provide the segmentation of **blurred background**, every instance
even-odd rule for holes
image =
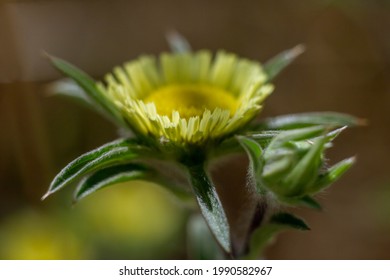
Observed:
[[[116,138],[116,128],[100,116],[67,99],[46,95],[44,88],[46,84],[61,77],[42,55],[44,51],[70,61],[96,78],[111,70],[114,66],[143,54],[157,54],[168,49],[164,36],[167,30],[176,29],[190,41],[194,49],[226,49],[248,58],[264,62],[281,51],[303,42],[308,50],[275,80],[276,90],[268,100],[261,117],[311,111],[336,111],[352,114],[369,120],[368,126],[348,130],[339,137],[328,154],[331,163],[357,154],[357,164],[336,184],[318,197],[324,208],[323,212],[294,208],[311,225],[311,232],[284,232],[267,250],[266,259],[390,259],[390,172],[387,160],[390,155],[390,35],[390,1],[384,0],[324,0],[236,1],[232,0],[152,1],[143,0],[121,1],[54,1],[4,1],[0,3],[0,259],[187,259],[185,234],[188,211],[175,201],[158,186],[141,182],[120,185],[100,191],[76,206],[71,205],[71,188],[64,190],[44,202],[40,200],[51,180],[64,165],[79,155]],[[226,179],[225,188],[233,189],[246,174],[238,160],[215,175]],[[234,205],[234,198],[226,198],[226,204]]]

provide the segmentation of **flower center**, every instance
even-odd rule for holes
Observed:
[[[152,92],[142,100],[146,103],[154,103],[159,114],[162,115],[171,116],[173,111],[178,111],[181,117],[188,119],[195,116],[202,116],[206,109],[212,111],[217,108],[230,111],[230,115],[234,114],[238,105],[238,100],[228,92],[222,89],[208,85],[202,85],[197,84],[193,85],[171,85],[162,87]]]

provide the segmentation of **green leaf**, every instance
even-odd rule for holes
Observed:
[[[280,134],[281,131],[277,130],[263,130],[258,132],[252,131],[254,132],[249,132],[245,135],[256,140],[263,140],[261,139],[267,140],[271,139]]]
[[[282,174],[289,170],[289,169],[292,165],[294,161],[294,160],[291,156],[285,155],[285,156],[278,159],[265,164],[262,174],[263,178],[268,182],[272,182],[273,180],[277,180]]]
[[[126,162],[151,153],[148,149],[131,140],[120,139],[102,146],[79,157],[67,165],[54,179],[51,184],[47,193],[41,198],[43,199],[79,178],[89,172],[109,166]]]
[[[344,173],[350,169],[355,162],[355,158],[351,157],[340,162],[329,168],[325,173],[320,175],[313,187],[313,192],[317,192],[322,189],[330,185],[339,179]]]
[[[268,147],[268,150],[270,150],[281,147],[285,144],[290,141],[299,141],[311,139],[315,137],[322,136],[326,130],[326,127],[319,125],[318,126],[314,126],[305,128],[290,130],[283,131],[272,140]]]
[[[263,152],[261,146],[255,141],[249,138],[242,136],[237,136],[237,139],[241,145],[247,153],[251,164],[253,169],[256,173],[262,169],[262,165],[261,158]]]
[[[85,197],[107,186],[115,184],[132,180],[143,179],[149,174],[150,170],[144,166],[139,164],[126,164],[113,166],[107,168],[101,169],[91,175],[84,178],[79,184],[74,195],[74,203]]]
[[[305,47],[302,45],[298,45],[293,48],[282,52],[271,59],[265,63],[264,68],[264,69],[268,76],[268,81],[270,81],[274,79],[282,70],[290,64],[300,55],[305,51]]]
[[[264,131],[256,132],[255,131],[249,132],[246,135],[246,136],[254,140],[258,143],[259,143],[261,147],[265,148],[271,141],[273,139],[278,135],[282,132],[281,131],[273,130],[262,130]]]
[[[323,137],[324,138],[326,139],[325,148],[329,148],[333,146],[332,145],[331,141],[332,141],[343,131],[348,127],[345,126],[331,131],[327,133],[327,134],[312,138],[299,141],[289,142],[289,144],[293,146],[295,150],[304,152],[310,149],[312,145],[312,143]]]
[[[278,129],[282,130],[299,128],[316,125],[327,125],[335,127],[350,126],[355,126],[364,124],[366,122],[364,120],[345,114],[338,113],[332,112],[313,112],[307,113],[285,115],[272,118],[266,119],[262,122],[258,124],[259,128],[264,129]]]
[[[235,136],[233,136],[226,139],[219,145],[213,149],[209,155],[211,158],[215,158],[228,155],[229,154],[242,152],[242,146],[238,144],[238,142]],[[250,138],[254,140],[259,143],[261,147],[266,147],[273,138],[281,132],[279,131],[261,131],[257,132],[248,132],[243,135],[245,137]]]
[[[184,53],[191,52],[191,47],[188,41],[180,34],[176,31],[174,30],[170,30],[172,31],[167,32],[166,37],[167,40],[171,50],[172,50],[172,52],[180,53]]]
[[[263,152],[261,146],[255,140],[242,136],[236,136],[237,139],[246,152],[250,161],[250,169],[251,175],[256,183],[256,190],[262,195],[265,191],[265,186],[262,180],[261,176],[263,169],[264,161],[262,156]]]
[[[125,124],[120,114],[111,103],[107,101],[105,96],[103,92],[99,88],[96,84],[94,80],[84,72],[79,69],[73,65],[59,58],[52,56],[48,55],[49,58],[54,66],[60,71],[67,76],[74,80],[85,92],[96,105],[100,109],[108,113],[108,115],[120,124]]]
[[[306,223],[301,219],[289,213],[282,212],[273,215],[270,220],[270,223],[273,224],[284,226],[288,228],[291,228],[301,230],[310,230],[310,229]]]
[[[220,245],[227,253],[231,253],[232,248],[231,245],[229,225],[224,210],[214,186],[205,171],[203,165],[188,166],[190,181],[197,199],[201,211],[211,231]]]
[[[290,172],[283,180],[283,184],[286,188],[286,195],[292,196],[301,194],[306,186],[310,186],[312,181],[314,181],[317,175],[321,162],[321,158],[324,147],[326,141],[325,137],[317,140],[312,146],[310,150],[307,153]]]
[[[327,142],[331,142],[332,141],[340,135],[342,131],[343,132],[347,127],[348,126],[344,126],[342,127],[341,127],[331,131],[324,136],[325,137]]]

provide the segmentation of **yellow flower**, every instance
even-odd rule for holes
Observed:
[[[214,59],[209,51],[201,51],[193,53],[164,53],[157,58],[150,56],[143,56],[114,69],[113,74],[106,75],[105,84],[97,83],[100,89],[111,103],[119,110],[126,121],[135,132],[147,136],[151,136],[162,141],[170,141],[178,145],[195,144],[201,145],[208,141],[218,139],[231,134],[251,121],[261,109],[263,100],[272,92],[273,86],[266,82],[267,78],[259,63],[240,58],[233,54],[219,51]]]

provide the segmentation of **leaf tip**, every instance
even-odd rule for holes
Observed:
[[[339,166],[337,165],[343,166],[348,168],[344,171],[346,171],[354,164],[355,164],[357,160],[357,156],[355,155],[356,156],[352,156],[341,161],[337,164],[335,164],[335,166]]]
[[[342,132],[348,128],[348,126],[346,125],[344,126],[343,126],[335,130],[335,133],[338,135]]]
[[[288,52],[289,58],[295,58],[302,54],[306,51],[306,46],[304,44],[300,44],[294,47]]]
[[[54,192],[49,191],[47,192],[41,197],[41,201],[43,201],[53,193]]]
[[[41,50],[41,55],[46,58],[51,59],[51,55],[46,51],[45,50]]]
[[[357,158],[356,154],[355,156],[353,156],[349,158],[348,157],[345,161],[348,165],[352,165],[356,163],[357,159]]]
[[[307,224],[301,228],[299,229],[301,230],[310,231],[311,229]]]
[[[183,53],[191,51],[191,47],[189,43],[184,36],[179,33],[179,32],[172,28],[170,29],[169,29],[165,32],[165,36],[167,41],[170,46],[171,50],[175,52]]]
[[[58,58],[50,54],[45,50],[41,50],[41,54],[44,58],[48,59],[52,62],[54,62],[57,58],[58,60]]]

